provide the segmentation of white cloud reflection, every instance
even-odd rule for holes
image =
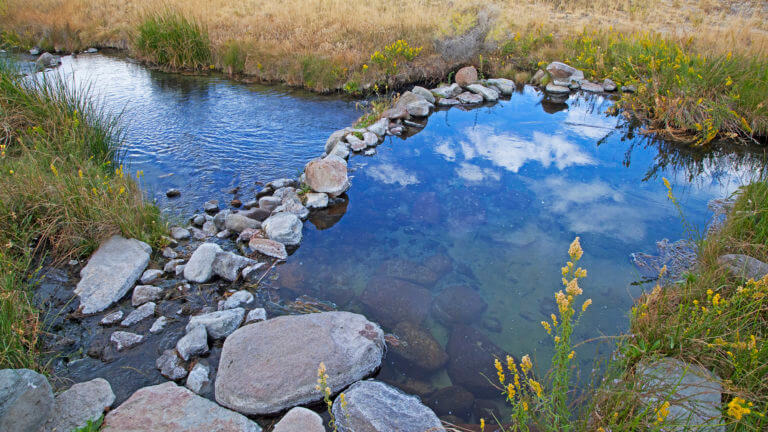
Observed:
[[[419,182],[418,178],[414,175],[409,173],[401,168],[389,163],[384,163],[379,165],[372,167],[366,171],[367,175],[378,181],[388,184],[399,184],[403,186],[418,184]]]

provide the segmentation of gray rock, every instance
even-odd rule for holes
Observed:
[[[693,427],[696,431],[716,432],[725,431],[724,421],[721,417],[721,401],[723,389],[720,378],[700,366],[689,364],[673,358],[663,358],[649,365],[644,363],[638,365],[636,374],[638,391],[641,400],[648,405],[650,412],[655,412],[665,401],[670,403],[669,412],[662,425],[663,430],[688,430]]]
[[[546,72],[540,69],[533,75],[531,79],[531,83],[537,85],[541,84],[542,81],[547,74]]]
[[[116,323],[122,320],[124,314],[122,310],[116,310],[118,311],[111,312],[104,316],[100,322],[101,325],[111,325]]]
[[[163,274],[162,270],[153,269],[149,269],[144,272],[141,277],[140,280],[141,283],[147,285],[152,283],[159,279]]]
[[[190,227],[189,230],[193,239],[203,241],[207,239],[210,235],[200,229],[194,227]]]
[[[177,258],[178,254],[171,248],[166,246],[162,250],[162,255],[164,258],[173,259]]]
[[[209,366],[202,362],[198,362],[189,373],[185,385],[189,389],[199,395],[207,385],[210,384],[209,371]]]
[[[328,206],[329,199],[327,194],[323,193],[310,192],[306,194],[306,208],[324,208]]]
[[[193,225],[201,228],[206,221],[206,219],[205,215],[195,214],[191,220]]]
[[[246,414],[258,415],[276,413],[286,408],[321,400],[321,392],[315,389],[318,365],[323,361],[327,367],[328,385],[337,391],[366,376],[379,367],[384,351],[383,331],[377,325],[367,320],[364,316],[347,312],[324,312],[302,315],[282,316],[246,326],[236,331],[226,339],[223,348],[215,385],[216,400],[222,405]]]
[[[585,80],[581,80],[583,81],[580,81],[580,85],[581,89],[588,92],[592,92],[599,93],[604,92],[604,89],[602,85],[594,83]]]
[[[181,277],[183,274],[184,270],[186,266],[183,264],[178,264],[175,269],[175,273],[176,277]]]
[[[605,91],[610,92],[614,92],[617,88],[617,84],[616,86],[615,82],[608,78],[606,78],[602,84]]]
[[[176,269],[179,265],[183,264],[184,260],[182,259],[173,259],[171,260],[165,264],[164,268],[164,272],[171,274],[175,274]]]
[[[205,202],[203,207],[205,212],[210,213],[210,214],[215,213],[219,211],[219,204],[218,200],[212,200]]]
[[[514,81],[508,79],[502,78],[495,78],[493,79],[489,79],[485,82],[488,84],[496,87],[503,95],[508,96],[512,94],[516,90],[516,85]]]
[[[207,334],[205,326],[201,325],[197,325],[187,331],[186,335],[181,338],[177,341],[176,348],[179,355],[184,361],[188,361],[192,357],[207,353],[209,349],[207,342]]]
[[[50,68],[55,67],[61,64],[61,60],[59,56],[56,56],[52,54],[46,52],[39,56],[35,63],[38,69],[46,68]]]
[[[464,92],[460,94],[455,98],[461,103],[464,104],[479,104],[483,102],[483,96],[470,92]]]
[[[134,239],[128,239],[118,236],[114,236],[103,243],[99,248],[90,258],[87,264],[80,272],[81,279],[78,283],[74,292],[80,299],[80,306],[83,313],[88,314],[99,312],[107,308],[122,298],[142,274],[149,262],[151,247],[145,243]]]
[[[201,229],[202,232],[207,236],[212,236],[217,234],[218,230],[214,222],[212,221],[206,221],[203,225]]]
[[[454,98],[463,92],[462,87],[455,83],[449,86],[436,88],[431,90],[432,93],[436,94],[442,98]]]
[[[440,421],[433,411],[421,403],[418,397],[406,394],[401,391],[382,382],[373,380],[364,380],[351,385],[345,392],[347,404],[345,410],[341,406],[340,398],[336,398],[333,404],[332,411],[336,419],[339,432],[380,432],[401,431],[405,432],[440,431],[445,431]]]
[[[369,149],[363,152],[365,153],[362,153],[366,156],[372,156],[376,154],[376,149]]]
[[[142,342],[144,338],[144,336],[129,332],[121,331],[114,331],[110,337],[110,341],[115,345],[118,351],[132,347]]]
[[[313,411],[302,407],[295,407],[288,411],[272,430],[274,432],[325,432],[322,417]]]
[[[132,296],[132,306],[136,307],[152,301],[158,300],[161,296],[164,289],[150,285],[139,285],[134,288]]]
[[[768,275],[768,264],[749,256],[740,254],[728,254],[718,257],[718,264],[726,268],[735,275],[744,279],[752,279],[757,281]]]
[[[129,327],[145,319],[153,316],[155,312],[156,306],[155,302],[148,302],[143,304],[134,310],[121,322],[121,326],[125,327]]]
[[[379,137],[383,137],[386,135],[386,131],[389,123],[389,120],[385,118],[381,118],[367,128],[367,130],[373,133]]]
[[[406,109],[411,116],[418,117],[425,117],[429,115],[434,106],[433,104],[425,100],[422,99],[417,101],[412,102],[406,105]]]
[[[91,47],[87,49],[84,51],[87,53],[94,53],[98,52],[98,49],[94,47]]]
[[[263,308],[257,308],[248,312],[246,319],[246,324],[263,321],[265,321],[267,318],[266,310]]]
[[[270,187],[276,190],[278,189],[290,187],[294,188],[299,186],[298,182],[294,179],[286,178],[280,178],[282,179],[277,179],[270,182],[264,186]]]
[[[347,129],[342,129],[332,133],[327,140],[325,145],[324,150],[326,154],[330,154],[333,149],[337,146],[337,144],[343,140],[350,131]]]
[[[627,86],[622,86],[622,92],[627,93],[634,93],[638,90],[637,89],[635,85],[625,85]]]
[[[499,93],[496,91],[479,84],[472,84],[466,87],[468,90],[483,97],[483,100],[491,102],[497,101],[499,97]]]
[[[281,259],[287,259],[288,255],[284,244],[273,240],[254,237],[249,242],[249,246],[252,250],[271,257]]]
[[[212,339],[219,339],[227,337],[235,331],[243,320],[245,313],[245,309],[237,307],[233,309],[218,311],[204,314],[191,317],[189,322],[186,327],[187,333],[193,328],[200,325],[205,326],[208,334]]]
[[[184,367],[182,362],[175,350],[169,349],[164,351],[162,355],[156,360],[156,367],[162,375],[171,380],[178,380],[187,376],[188,372]]]
[[[561,62],[551,62],[546,68],[547,71],[553,79],[570,81],[571,80],[579,81],[584,78],[583,72],[577,69],[565,64]]]
[[[54,412],[46,427],[46,431],[55,432],[70,432],[86,425],[88,421],[95,421],[101,417],[105,409],[110,407],[115,400],[115,396],[109,383],[101,377],[90,381],[75,384],[67,390],[56,396]]]
[[[226,217],[232,212],[228,209],[224,209],[226,210],[221,211],[214,216],[212,220],[216,226],[217,230],[221,230],[225,229],[225,227]]]
[[[244,416],[221,407],[183,387],[176,385],[173,381],[153,386],[145,387],[137,391],[116,409],[109,412],[105,418],[102,432],[150,431],[155,432],[196,432],[205,431],[228,432],[261,432],[261,428],[255,423]]]
[[[152,325],[149,331],[153,334],[157,334],[164,330],[165,326],[167,325],[168,319],[164,316],[160,316],[160,317],[156,319],[154,323]]]
[[[341,158],[346,160],[349,156],[350,152],[348,143],[344,142],[339,142],[341,143],[337,144],[327,156],[332,156]]]
[[[438,100],[437,100],[436,104],[439,106],[452,106],[457,105],[460,103],[457,99],[451,98],[442,98]]]
[[[189,238],[190,238],[190,231],[184,228],[180,227],[172,227],[170,230],[170,234],[173,239],[178,240],[185,240]]]
[[[277,241],[286,245],[296,245],[300,243],[302,238],[302,222],[297,216],[291,213],[278,213],[265,220],[262,226],[268,238],[272,240]]]
[[[246,229],[257,229],[261,227],[260,222],[254,219],[249,218],[238,213],[229,213],[225,219],[224,228],[230,230],[230,231],[241,232]]]
[[[292,213],[304,221],[309,215],[309,211],[302,203],[299,197],[294,192],[292,195],[288,195],[284,196],[283,200],[281,205],[277,207],[274,211],[276,213],[283,212]]]
[[[556,94],[566,94],[570,93],[570,88],[568,87],[557,85],[553,83],[548,83],[545,88],[547,93]]]
[[[194,252],[187,263],[184,268],[184,277],[188,280],[193,282],[202,283],[208,282],[212,277],[214,273],[213,267],[217,254],[223,251],[218,245],[211,243],[202,243]]]
[[[255,264],[256,261],[231,252],[225,252],[223,251],[216,254],[212,267],[214,273],[222,278],[232,282],[237,280],[242,269],[247,266]]]
[[[260,197],[258,202],[259,204],[259,208],[263,209],[267,211],[271,212],[277,207],[282,204],[282,200],[279,198],[271,196]]]
[[[237,307],[244,306],[253,302],[254,298],[253,294],[246,290],[241,290],[234,293],[221,303],[219,310],[233,309]]]
[[[246,267],[242,270],[241,275],[244,281],[256,281],[260,274],[259,269],[265,265],[265,263],[257,263]]]
[[[40,54],[40,52],[38,48],[37,47],[33,47],[33,48],[29,50],[30,55],[36,56]]]
[[[428,89],[419,86],[415,86],[411,91],[413,93],[421,97],[430,103],[434,103],[436,98],[435,97]]]
[[[35,432],[42,431],[44,425],[54,411],[54,397],[49,383],[43,375],[28,369],[1,369],[0,374],[0,430],[4,432]]]
[[[363,140],[367,147],[373,147],[377,146],[379,142],[379,138],[375,133],[371,132],[364,132],[363,135]]]
[[[282,188],[275,191],[273,195],[273,197],[274,197],[280,200],[280,204],[282,204],[283,199],[287,196],[288,196],[292,195],[297,193],[296,192],[295,188],[291,187],[285,187],[287,188]]]
[[[348,142],[349,149],[353,151],[358,152],[366,148],[366,143],[361,139],[351,134],[346,137],[347,144]]]

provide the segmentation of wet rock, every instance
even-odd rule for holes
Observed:
[[[406,107],[407,112],[408,110],[409,115],[416,117],[425,117],[429,115],[431,111],[434,107],[434,105],[422,99],[410,103]]]
[[[134,288],[132,296],[132,306],[137,307],[149,302],[158,300],[161,296],[164,289],[150,285],[139,285]]]
[[[551,62],[546,68],[547,71],[553,79],[570,81],[571,80],[578,81],[584,79],[583,72],[579,70],[561,62]]]
[[[184,367],[182,362],[175,350],[169,349],[164,351],[162,355],[157,359],[155,365],[162,375],[171,380],[179,380],[187,376],[188,372]]]
[[[290,213],[296,215],[300,219],[305,220],[309,215],[309,211],[302,203],[298,197],[295,193],[291,196],[286,197],[283,199],[283,203],[274,210],[275,213],[283,212]]]
[[[728,254],[718,257],[718,264],[726,268],[735,275],[744,279],[752,279],[757,281],[768,275],[768,264],[749,256],[740,254]]]
[[[173,259],[177,258],[178,254],[171,248],[166,246],[162,250],[162,255],[164,258]]]
[[[499,333],[503,330],[503,327],[500,320],[495,317],[484,317],[481,322],[482,327],[490,332]]]
[[[129,327],[145,319],[153,316],[155,312],[156,306],[155,302],[147,302],[134,310],[121,322],[121,326],[125,327]]]
[[[245,309],[237,307],[233,309],[218,311],[204,314],[191,317],[189,322],[186,327],[187,332],[199,325],[205,326],[208,335],[213,339],[218,339],[225,338],[236,330],[242,321],[245,314]]]
[[[217,230],[221,230],[225,229],[225,225],[227,216],[232,213],[229,209],[225,209],[214,216],[212,220]]]
[[[430,332],[418,326],[408,322],[401,322],[394,328],[394,332],[403,344],[390,346],[390,351],[403,358],[412,364],[425,371],[434,371],[443,367],[448,359],[447,353],[443,349],[440,344],[436,341]]]
[[[608,78],[606,78],[603,82],[603,87],[605,91],[610,92],[616,91],[617,87],[617,86],[614,81]]]
[[[186,335],[181,338],[177,341],[176,348],[179,355],[184,361],[188,361],[192,357],[207,353],[209,349],[207,343],[207,334],[205,326],[201,325],[197,325],[187,331]]]
[[[460,103],[457,99],[451,98],[440,98],[436,103],[436,105],[441,106],[452,106],[457,105]]]
[[[327,155],[341,158],[346,160],[349,156],[350,152],[348,143],[342,142],[332,149],[332,151]]]
[[[435,412],[438,416],[453,415],[458,417],[466,421],[470,419],[474,403],[474,395],[462,387],[458,386],[449,386],[437,390],[435,393],[425,400],[425,404]]]
[[[197,214],[192,217],[191,221],[193,225],[201,228],[206,221],[206,216]]]
[[[495,87],[505,96],[509,96],[516,90],[516,85],[514,81],[508,79],[500,78],[496,78],[494,79],[490,79],[486,80],[486,83]]]
[[[229,213],[225,218],[224,228],[236,232],[241,232],[246,229],[256,229],[261,228],[260,222],[254,219],[249,218],[239,213]]]
[[[277,213],[265,220],[262,226],[268,238],[286,245],[297,245],[301,242],[302,236],[302,222],[297,216],[291,213]]]
[[[237,241],[240,242],[244,242],[246,243],[259,232],[259,230],[253,229],[246,229],[241,232],[238,236]]]
[[[435,317],[445,324],[452,325],[456,323],[468,324],[477,320],[481,317],[487,306],[486,302],[482,298],[477,291],[467,286],[461,285],[447,287],[443,292],[438,295],[433,303],[433,313]]]
[[[184,264],[180,264],[176,266],[175,271],[175,275],[176,277],[180,277],[183,276],[183,273],[186,266]]]
[[[469,92],[464,92],[460,94],[455,98],[461,103],[464,104],[479,104],[483,102],[483,97],[477,94]]]
[[[170,274],[175,274],[176,268],[181,264],[183,264],[184,260],[182,259],[173,259],[171,260],[165,264],[163,271]]]
[[[160,432],[191,432],[206,431],[229,432],[261,432],[261,428],[246,417],[221,407],[183,387],[171,382],[140,389],[116,409],[108,413],[104,421],[103,432],[147,431]]]
[[[213,273],[224,279],[232,282],[237,280],[240,275],[241,270],[247,266],[255,264],[256,261],[231,252],[223,252],[217,252],[212,267]]]
[[[244,306],[253,302],[254,298],[253,294],[246,290],[241,290],[234,293],[219,305],[219,310],[233,309],[237,307]]]
[[[283,188],[289,188],[287,187],[295,188],[299,186],[298,182],[294,179],[286,178],[280,178],[282,179],[277,179],[270,182],[264,186],[270,187],[275,190]]]
[[[287,259],[288,255],[284,244],[273,240],[254,237],[249,242],[249,246],[252,250],[271,257],[281,259]]]
[[[685,240],[679,240],[675,242],[671,242],[667,239],[663,239],[655,243],[659,254],[655,256],[642,253],[635,253],[631,254],[632,261],[638,268],[643,276],[651,278],[655,278],[659,276],[661,270],[665,265],[667,269],[664,276],[665,280],[678,280],[682,274],[690,269],[695,265],[697,257],[697,249],[695,243]]]
[[[98,249],[89,259],[87,264],[80,272],[81,279],[78,283],[74,292],[80,299],[81,308],[83,313],[88,314],[102,311],[121,299],[139,278],[149,262],[151,247],[147,244],[134,239],[128,239],[118,236],[114,236],[102,243]]]
[[[166,191],[166,195],[168,198],[172,198],[179,197],[181,194],[180,190],[175,188],[171,188]]]
[[[379,137],[375,134],[372,132],[367,132],[363,133],[363,140],[367,147],[374,147],[378,145],[379,141]]]
[[[443,87],[436,88],[431,90],[432,93],[436,94],[442,98],[454,98],[463,92],[462,87],[455,83],[451,85]]]
[[[251,265],[244,268],[241,273],[241,276],[244,281],[248,281],[252,282],[257,281],[259,276],[262,273],[259,271],[266,263],[257,263],[252,265]]]
[[[466,87],[478,81],[478,74],[476,69],[472,66],[467,66],[458,70],[455,75],[455,83],[462,87]]]
[[[546,86],[546,92],[553,94],[565,94],[570,93],[570,88],[566,86],[563,86],[557,85],[553,83],[548,83]]]
[[[113,343],[118,351],[132,347],[142,342],[144,338],[144,336],[129,332],[121,331],[114,331],[110,337],[110,342]]]
[[[491,399],[476,399],[474,403],[474,408],[473,410],[476,418],[483,418],[488,419],[497,418],[501,418],[501,413],[495,400]]]
[[[585,91],[589,92],[602,93],[604,90],[603,86],[599,84],[593,83],[585,80],[581,80],[583,81],[580,81],[580,88]]]
[[[150,329],[150,333],[155,334],[159,333],[164,329],[167,324],[168,320],[165,316],[161,316],[155,320]]]
[[[90,381],[75,384],[65,391],[56,396],[53,414],[46,426],[46,431],[57,432],[70,432],[86,425],[89,420],[95,421],[101,417],[105,409],[109,408],[116,398],[109,383],[101,377]]]
[[[203,362],[197,362],[189,373],[185,385],[189,389],[199,395],[210,383],[209,372],[209,366]]]
[[[327,140],[325,145],[324,150],[326,154],[330,154],[333,149],[346,137],[349,132],[349,129],[342,129],[332,133]]]
[[[400,322],[406,321],[415,324],[421,323],[428,313],[432,297],[428,289],[401,279],[378,276],[370,279],[364,291],[358,299],[366,305],[369,313],[378,321],[391,328]]]
[[[244,216],[262,222],[269,217],[274,209],[269,210],[262,208],[254,208],[240,212]]]
[[[61,64],[61,60],[59,56],[56,56],[52,54],[46,52],[39,56],[35,63],[38,69],[48,68],[52,68],[57,66]]]
[[[205,212],[211,214],[219,212],[219,204],[218,200],[212,200],[205,202],[203,208]]]
[[[54,411],[54,398],[51,387],[47,380],[43,375],[28,369],[1,369],[0,374],[0,430],[10,432],[42,431],[44,425]]]
[[[272,430],[274,432],[325,432],[322,417],[313,411],[302,407],[295,407],[288,411]]]
[[[376,154],[376,150],[374,149],[369,149],[364,152],[365,157],[366,156],[372,156]]]
[[[195,250],[184,268],[184,278],[190,281],[200,283],[204,283],[210,280],[214,273],[213,267],[217,254],[223,251],[218,245],[211,243],[203,243]]]
[[[379,381],[371,380],[356,382],[345,391],[346,408],[342,408],[340,398],[336,398],[332,407],[332,411],[336,419],[339,432],[379,432],[402,431],[445,431],[440,421],[433,411],[421,403],[417,397],[406,394],[397,389]]]
[[[212,221],[206,221],[203,225],[201,229],[202,232],[207,236],[211,236],[215,235],[218,231],[216,224]]]
[[[329,199],[327,194],[323,193],[315,193],[311,192],[306,194],[306,208],[324,208],[328,206]]]
[[[468,86],[467,85],[467,89],[472,92],[481,96],[484,101],[492,102],[497,101],[499,97],[499,93],[494,90],[479,84],[472,84]]]
[[[238,208],[242,206],[242,201],[239,199],[234,199],[230,201],[230,206],[233,207]]]
[[[190,238],[190,231],[184,228],[180,227],[172,227],[170,230],[170,234],[173,239],[178,240],[185,240],[189,238]]]
[[[447,274],[453,270],[453,263],[452,259],[448,256],[439,252],[438,254],[433,255],[424,260],[424,266],[426,267],[439,276]]]
[[[122,320],[124,314],[122,310],[116,310],[118,311],[111,312],[104,316],[100,322],[101,325],[112,325]]]
[[[267,320],[266,310],[263,308],[257,308],[248,312],[246,319],[246,324],[258,322]]]
[[[39,49],[36,47],[34,47],[29,50],[30,55],[35,56],[39,55],[40,53]]]
[[[348,135],[346,139],[350,150],[355,152],[359,152],[366,148],[366,143],[361,139],[353,135]]]
[[[301,315],[282,316],[243,327],[228,337],[224,343],[215,385],[215,396],[219,404],[249,415],[269,414],[278,412],[286,408],[321,400],[321,392],[315,389],[318,365],[323,361],[327,368],[328,384],[332,389],[341,389],[373,372],[380,365],[384,350],[383,333],[379,327],[361,315],[345,312],[326,312]]]
[[[480,332],[473,327],[462,325],[453,326],[447,346],[447,351],[449,356],[448,373],[452,383],[464,387],[478,396],[493,397],[498,396],[498,390],[493,387],[485,377],[494,377],[496,373],[493,365],[495,358],[505,359],[507,354]]]
[[[415,86],[411,91],[413,93],[421,97],[430,103],[434,103],[435,101],[435,96],[427,89],[419,86]]]
[[[638,392],[642,401],[649,406],[648,410],[653,412],[665,402],[670,402],[669,412],[661,426],[666,430],[687,430],[692,429],[710,432],[726,430],[721,414],[721,401],[723,389],[720,378],[704,368],[672,358],[663,358],[651,364],[643,363],[638,364],[636,376]]]
[[[373,133],[379,137],[385,137],[389,122],[387,118],[381,118],[373,124],[368,127],[367,130]]]
[[[435,272],[423,265],[410,261],[402,259],[391,259],[385,261],[380,264],[375,273],[377,275],[393,277],[429,287],[435,284],[439,280],[442,275]]]

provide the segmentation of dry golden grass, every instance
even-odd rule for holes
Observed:
[[[0,16],[0,29],[12,31],[27,43],[34,44],[44,38],[50,45],[69,50],[95,45],[100,46],[129,47],[137,27],[145,15],[170,9],[195,19],[207,27],[215,54],[234,41],[244,48],[245,58],[243,72],[267,80],[279,80],[297,84],[303,83],[301,62],[309,56],[313,59],[322,59],[341,69],[340,75],[361,67],[373,52],[398,39],[405,39],[413,46],[424,46],[424,51],[416,64],[423,74],[431,74],[422,67],[436,62],[434,41],[456,31],[450,23],[463,15],[471,17],[478,8],[494,9],[498,16],[490,37],[501,40],[539,26],[554,33],[557,39],[588,29],[614,28],[623,32],[645,30],[661,32],[673,39],[693,38],[694,45],[703,52],[721,53],[731,51],[764,56],[768,51],[768,7],[763,1],[667,0],[468,0],[460,2],[444,0],[167,0],[162,2],[154,0],[6,0],[5,13]],[[436,74],[455,65],[437,65]],[[420,77],[412,73],[410,79]]]

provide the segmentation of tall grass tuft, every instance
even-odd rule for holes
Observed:
[[[134,42],[138,54],[147,60],[156,64],[174,69],[200,69],[208,67],[211,63],[212,58],[211,45],[207,29],[200,23],[176,12],[169,10],[147,16],[138,26],[138,34]]]
[[[0,70],[0,218],[4,222],[0,227],[0,341],[0,367],[40,367],[36,362],[37,336],[42,326],[31,302],[32,282],[37,265],[45,255],[57,261],[83,256],[91,251],[107,236],[117,233],[159,244],[163,230],[158,209],[145,202],[137,181],[126,174],[120,162],[120,147],[122,135],[115,119],[98,110],[93,104],[86,91],[71,90],[61,78],[23,77],[4,65]]]

